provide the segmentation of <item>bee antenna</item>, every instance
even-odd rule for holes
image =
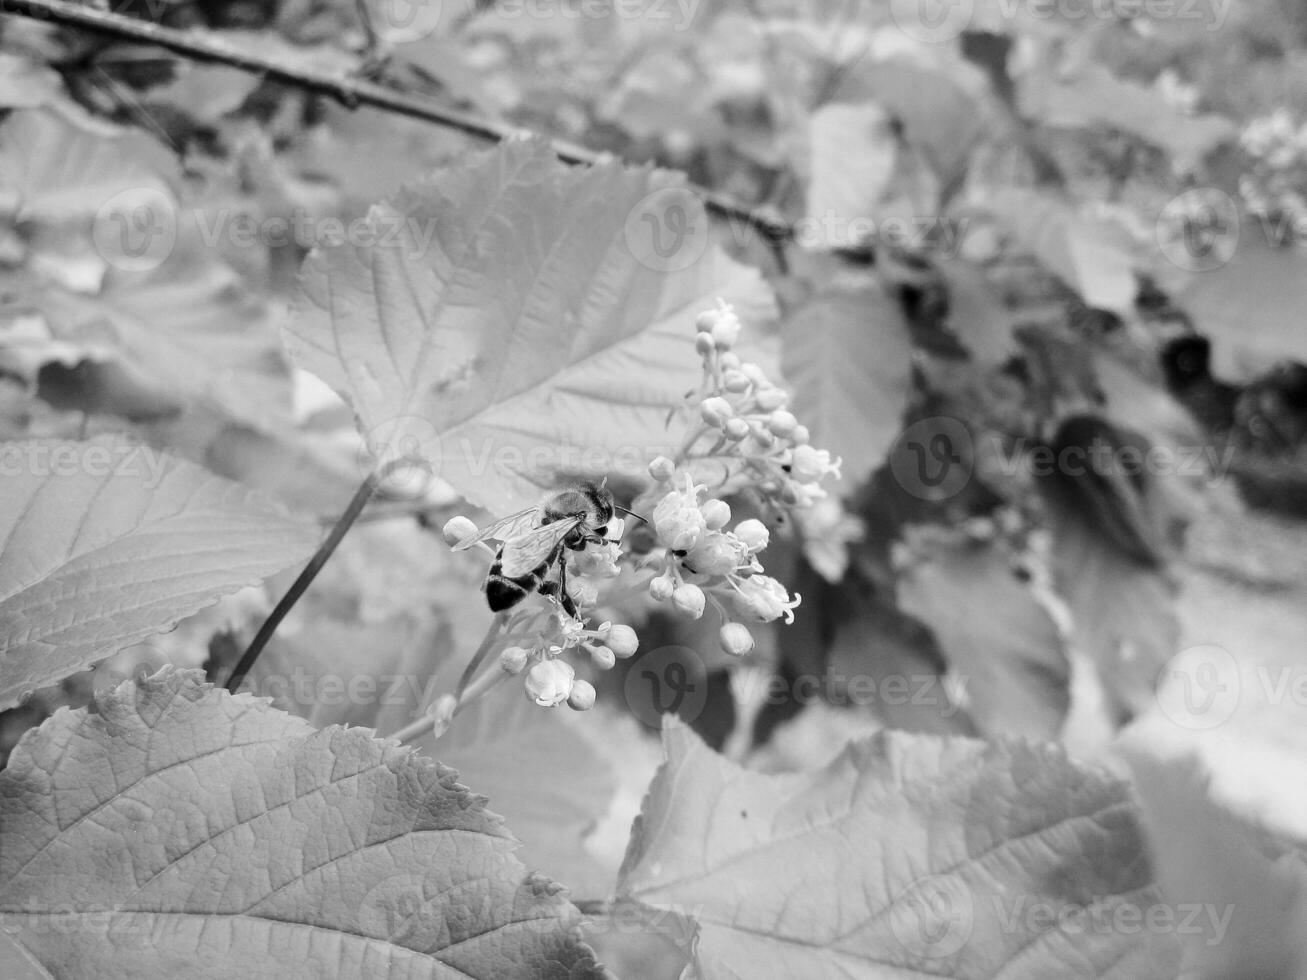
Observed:
[[[630,516],[645,523],[649,522],[640,515],[621,506],[616,504],[613,504],[614,509]]]

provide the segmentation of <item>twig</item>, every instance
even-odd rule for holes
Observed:
[[[375,471],[364,480],[324,541],[265,621],[226,681],[225,686],[229,692],[235,693],[279,625],[314,580],[376,491],[383,476]]]
[[[431,100],[408,95],[370,81],[303,65],[290,65],[271,55],[239,50],[213,34],[195,30],[183,31],[62,0],[0,0],[0,14],[14,14],[99,33],[138,43],[153,44],[195,61],[221,64],[265,76],[290,85],[328,95],[351,109],[364,105],[443,126],[484,141],[499,142],[507,139],[540,136],[532,131],[439,105]],[[771,213],[747,207],[727,196],[705,188],[688,185],[710,212],[748,224],[763,235],[774,250],[793,237],[791,225]],[[569,141],[549,139],[550,146],[559,159],[567,163],[592,165],[606,157]]]

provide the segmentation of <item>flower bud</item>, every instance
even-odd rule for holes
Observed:
[[[731,515],[730,507],[726,502],[719,499],[713,498],[705,502],[700,508],[704,516],[707,528],[717,530],[723,527],[730,521]]]
[[[727,369],[723,375],[723,386],[726,391],[733,393],[743,393],[752,385],[748,378],[740,371],[733,369]]]
[[[452,547],[460,544],[477,534],[478,529],[475,523],[465,516],[460,515],[452,518],[443,525],[442,534],[446,543]]]
[[[719,320],[721,315],[718,310],[706,310],[699,313],[696,318],[696,331],[703,333],[710,333]]]
[[[649,582],[649,590],[652,597],[657,601],[664,601],[671,597],[676,587],[676,581],[672,576],[665,574],[656,577]]]
[[[701,617],[705,609],[706,599],[702,589],[697,585],[686,583],[675,588],[672,597],[673,604],[680,612],[691,619],[697,619]]]
[[[726,351],[719,354],[719,362],[724,369],[738,369],[741,363],[740,358],[734,352]]]
[[[667,457],[663,456],[658,456],[649,464],[648,471],[650,476],[659,482],[666,482],[671,479],[675,471],[675,465],[673,461]]]
[[[766,424],[768,429],[774,434],[782,437],[791,433],[798,425],[797,418],[789,411],[781,409],[772,412]]]
[[[591,661],[598,670],[611,670],[617,661],[614,651],[607,646],[597,644],[587,645]]]
[[[744,419],[736,417],[727,420],[723,428],[724,435],[729,439],[735,441],[743,440],[749,433],[750,429],[748,424]]]
[[[805,426],[800,424],[793,429],[789,435],[790,441],[797,446],[807,444],[810,440],[810,434],[809,429]]]
[[[448,729],[452,723],[455,714],[458,708],[458,701],[453,695],[447,694],[439,697],[435,702],[430,711],[430,715],[432,722],[432,730],[435,738],[441,737]]]
[[[710,334],[704,333],[700,333],[696,335],[695,346],[696,351],[702,355],[706,355],[712,352],[714,348]]]
[[[783,407],[788,402],[788,397],[784,390],[777,387],[762,387],[755,394],[755,399],[760,409],[769,412]]]
[[[567,699],[569,707],[575,710],[582,711],[588,710],[593,707],[596,699],[596,691],[592,684],[584,680],[576,680],[573,685]]]
[[[525,668],[531,653],[529,649],[519,646],[507,646],[501,653],[499,658],[500,666],[505,672],[515,675],[521,673]]]
[[[750,380],[752,384],[759,388],[771,387],[771,384],[764,371],[757,363],[747,362],[739,365],[739,370]]]
[[[768,449],[775,445],[776,437],[766,428],[761,425],[755,425],[751,427],[750,433],[755,443],[762,449]]]
[[[719,643],[726,653],[735,657],[741,657],[749,653],[755,647],[754,639],[748,628],[742,624],[734,622],[729,622],[722,626],[718,634]]]
[[[638,637],[636,633],[630,626],[622,625],[615,625],[610,629],[606,638],[606,642],[618,658],[625,659],[633,655],[638,649]]]
[[[703,400],[700,407],[700,413],[703,421],[712,426],[719,427],[734,415],[734,411],[727,399],[717,396],[713,396]]]
[[[737,317],[733,314],[722,316],[711,330],[711,336],[716,347],[720,350],[729,350],[737,341],[741,331],[741,325]]]
[[[766,526],[758,519],[749,519],[739,523],[733,532],[737,538],[744,542],[750,554],[754,554],[766,548],[769,542],[769,532]]]
[[[526,674],[525,685],[527,696],[540,706],[552,707],[567,699],[574,686],[575,672],[570,663],[560,659],[546,659],[535,664]]]

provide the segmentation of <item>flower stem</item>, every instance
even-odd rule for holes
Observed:
[[[226,691],[235,693],[280,624],[311,584],[378,489],[386,473],[374,471],[364,480],[326,538],[305,567],[266,619],[225,682]]]

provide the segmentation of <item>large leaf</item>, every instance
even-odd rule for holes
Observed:
[[[554,479],[555,470],[639,470],[651,454],[669,445],[665,417],[699,378],[691,343],[694,316],[720,296],[739,305],[742,318],[751,325],[771,315],[772,300],[759,277],[708,246],[707,218],[696,198],[665,174],[605,163],[585,170],[568,170],[539,142],[518,142],[470,157],[403,191],[393,203],[375,206],[368,216],[378,242],[320,248],[304,263],[305,310],[286,332],[294,357],[349,399],[377,456],[417,452],[471,501],[497,509],[523,505]]]
[[[1057,737],[1069,704],[1069,667],[1057,626],[1029,588],[1016,578],[1015,555],[1000,541],[974,541],[968,537],[923,529],[909,535],[914,560],[897,575],[897,597],[901,609],[930,626],[948,660],[951,674],[965,683],[967,712],[984,735],[1009,734],[1049,740]]]
[[[875,280],[832,282],[796,312],[783,324],[783,373],[795,390],[794,412],[811,430],[813,443],[843,458],[842,481],[844,487],[854,487],[879,465],[900,430],[911,377],[911,347],[907,325],[897,304]]]
[[[1040,191],[1010,188],[994,193],[985,203],[1011,232],[1023,251],[1032,255],[1070,287],[1090,306],[1128,315],[1132,312],[1136,291],[1134,244],[1127,240],[1123,230],[1105,221],[1083,217],[1068,202]]]
[[[1110,921],[1118,909],[1145,908],[1155,901],[1135,812],[1124,784],[1100,772],[1075,766],[1059,748],[885,733],[850,745],[821,772],[774,775],[751,774],[710,751],[691,731],[673,723],[664,734],[668,760],[653,782],[622,870],[618,894],[657,908],[691,913],[700,925],[695,964],[703,980],[749,976],[822,978],[951,976],[1024,978],[1173,976],[1178,965],[1177,947],[1171,935],[1088,927],[1090,921]]]
[[[319,731],[246,695],[234,697],[203,684],[201,674],[169,667],[138,685],[129,683],[97,697],[94,712],[62,710],[20,743],[0,777],[0,921],[53,974],[65,978],[405,977],[572,978],[599,976],[590,951],[576,936],[577,914],[550,881],[528,873],[512,854],[515,843],[500,819],[457,782],[454,772],[358,728]]]
[[[573,719],[534,704],[525,695],[520,680],[512,679],[459,714],[456,722],[438,741],[427,737],[417,743],[424,751],[474,778],[477,790],[487,796],[493,808],[504,815],[523,844],[521,858],[532,868],[565,881],[575,894],[608,895],[612,888],[617,862],[607,869],[584,849],[583,841],[605,813],[617,787],[610,764],[589,743]]]
[[[1166,664],[1154,708],[1122,732],[1116,747],[1136,777],[1160,884],[1170,901],[1182,901],[1204,913],[1184,932],[1186,976],[1207,980],[1229,977],[1300,977],[1307,971],[1307,778],[1307,702],[1300,697],[1304,666],[1300,629],[1293,644],[1272,652],[1249,635],[1267,627],[1249,621],[1243,634],[1231,630],[1226,647],[1207,642],[1188,648]],[[1248,619],[1275,617],[1273,610],[1253,608]]]
[[[161,630],[217,599],[294,564],[313,550],[319,535],[313,526],[292,518],[251,492],[184,461],[106,437],[80,444],[38,440],[5,445],[6,472],[0,487],[0,708],[12,706],[24,693],[50,683]]]
[[[881,218],[881,204],[894,176],[898,154],[898,143],[888,113],[873,101],[855,105],[835,103],[824,105],[813,113],[809,123],[810,169],[805,218],[821,231],[810,244],[824,248],[837,248],[861,245],[869,230],[865,224],[869,218]]]

